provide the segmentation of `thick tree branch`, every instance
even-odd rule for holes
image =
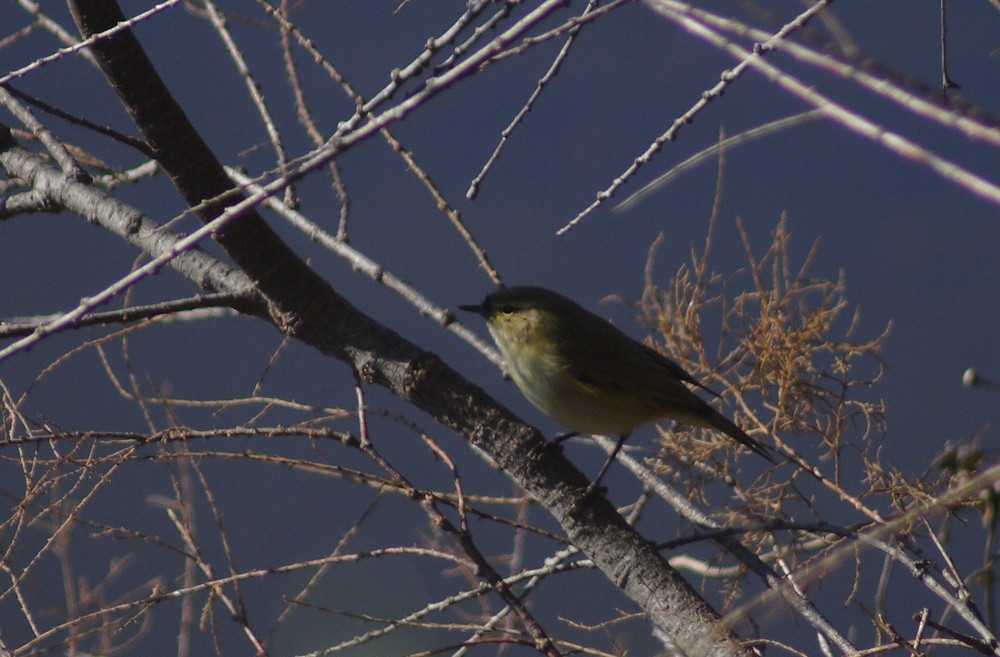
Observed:
[[[513,478],[549,510],[571,538],[687,655],[745,655],[750,651],[707,604],[643,537],[630,528],[605,498],[580,499],[589,481],[556,450],[546,446],[543,437],[431,354],[425,352],[354,308],[311,270],[253,211],[232,222],[218,236],[218,241],[253,280],[271,305],[271,317],[280,328],[325,353],[346,361],[366,381],[381,384],[466,437],[489,454]],[[131,31],[95,43],[92,51],[158,159],[190,205],[196,206],[209,199],[198,212],[205,222],[219,215],[234,198],[226,173],[174,101]],[[105,0],[69,3],[85,36],[102,31],[125,19],[116,3]]]
[[[0,125],[0,167],[9,177],[24,180],[31,188],[31,193],[44,200],[48,210],[63,209],[68,210],[109,231],[153,257],[157,257],[169,251],[179,239],[140,211],[97,188],[68,177],[44,158],[19,146],[6,126]],[[197,249],[188,249],[171,260],[170,266],[203,289],[251,298],[256,295],[252,281],[242,272]],[[8,209],[0,198],[0,219],[6,217]]]

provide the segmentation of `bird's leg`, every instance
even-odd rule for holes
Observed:
[[[574,431],[555,436],[552,442],[556,444],[560,444],[571,438],[578,436],[579,432]]]
[[[561,454],[563,450],[562,443],[571,438],[580,434],[577,432],[571,432],[557,435],[550,441],[546,441],[546,447],[554,453]]]
[[[546,449],[554,454],[562,454],[562,443],[570,438],[578,435],[578,432],[571,432],[569,433],[556,435],[551,441],[546,441],[544,444]]]
[[[613,463],[628,437],[630,433],[623,433],[618,439],[615,446],[602,467],[594,481],[590,484],[585,492],[585,496],[589,496],[598,489],[601,481],[608,470]]]

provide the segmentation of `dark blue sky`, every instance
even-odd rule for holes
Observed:
[[[640,337],[630,306],[599,306],[608,294],[633,302],[641,296],[647,248],[663,232],[654,275],[661,286],[704,240],[718,179],[717,159],[710,160],[624,213],[613,213],[609,202],[564,236],[555,235],[735,62],[636,4],[586,30],[560,72],[513,136],[473,202],[465,199],[465,191],[562,43],[532,49],[454,87],[391,128],[461,214],[508,284],[529,283],[558,289]],[[884,353],[885,377],[867,396],[887,402],[886,461],[908,474],[920,473],[944,444],[985,428],[985,445],[996,445],[999,391],[961,387],[962,372],[971,366],[1000,381],[1000,208],[832,122],[818,121],[727,151],[713,258],[714,269],[729,274],[747,264],[735,223],[740,218],[758,255],[766,249],[779,219],[786,215],[796,264],[821,240],[811,275],[831,279],[846,274],[847,298],[862,313],[856,340],[872,339],[893,323]],[[395,154],[376,136],[338,160],[351,197],[350,243],[445,307],[476,302],[492,287],[468,249]],[[137,253],[75,216],[35,215],[0,223],[0,317],[64,311],[128,272]],[[261,123],[218,39],[206,24],[177,8],[138,28],[139,36],[175,94],[223,162],[257,172],[275,165]],[[193,326],[159,328],[136,336],[130,350],[136,370],[183,399],[215,399],[248,394],[282,337],[254,320],[222,320]],[[388,71],[410,62],[427,38],[448,26],[461,3],[411,2],[394,16],[395,1],[308,3],[296,17],[317,46],[364,95],[372,95],[386,83]],[[271,216],[281,233],[350,301],[420,346],[433,350],[547,433],[557,431],[467,345]],[[939,80],[938,3],[884,0],[833,3],[833,12],[862,52],[930,86]],[[719,139],[808,108],[751,70],[699,115],[616,197],[615,201]],[[113,390],[93,352],[75,358],[33,390],[28,415],[70,428],[142,429],[142,416]],[[997,183],[1000,159],[996,149],[914,116],[849,84],[774,53],[768,59],[853,110]],[[948,4],[950,72],[963,98],[994,117],[1000,115],[1000,14],[986,2],[956,0]],[[67,58],[16,81],[15,85],[63,107],[132,134],[127,118],[97,72],[76,58]],[[316,404],[354,408],[352,381],[345,366],[293,345],[267,378],[267,393]],[[295,120],[274,33],[232,21],[231,25],[295,157],[311,148]],[[0,378],[18,396],[51,360],[84,337],[63,335],[0,365]],[[307,95],[326,135],[351,114],[351,103],[302,56]],[[162,222],[184,209],[164,177],[115,193]],[[301,184],[302,213],[334,231],[339,210],[323,175]],[[48,119],[67,141],[75,140],[119,166],[139,164],[141,156]],[[194,294],[193,285],[167,271],[135,290],[142,303]],[[41,34],[2,51],[2,72],[18,68],[60,46]],[[8,2],[0,7],[4,35],[30,21],[25,11]],[[411,413],[382,391],[372,391],[373,406]],[[785,19],[802,9],[797,1],[768,5]],[[576,453],[592,469],[602,457],[589,450]],[[185,410],[188,423],[219,421]],[[253,11],[249,3],[229,3],[234,11]],[[147,3],[131,2],[125,12],[139,12]],[[714,3],[726,15],[736,9]]]

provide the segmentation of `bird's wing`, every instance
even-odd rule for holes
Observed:
[[[581,335],[560,345],[563,350],[562,362],[567,363],[566,371],[573,378],[581,382],[628,394],[634,394],[644,397],[652,396],[660,399],[663,404],[683,409],[712,411],[684,382],[703,387],[698,381],[677,364],[653,350],[633,340],[608,323],[602,322],[602,327],[592,326],[586,335]]]
[[[623,342],[619,330],[607,323],[607,331],[594,329],[587,335],[579,335],[578,339],[566,341],[562,362],[568,363],[566,371],[575,381],[586,386],[611,390],[641,398],[654,398],[662,405],[663,417],[672,417],[685,423],[714,427],[772,462],[776,462],[766,447],[751,437],[742,429],[717,411],[694,393],[685,383],[690,383],[718,397],[672,360],[650,348],[629,338]],[[629,363],[629,370],[623,375],[623,363]]]
[[[655,362],[660,366],[664,368],[673,376],[678,379],[691,384],[709,393],[714,397],[718,398],[720,395],[703,384],[696,379],[682,367],[673,360],[653,349],[645,345],[640,345]]]

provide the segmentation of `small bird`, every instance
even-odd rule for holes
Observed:
[[[460,309],[478,314],[486,320],[488,329],[504,358],[514,381],[524,396],[542,412],[574,432],[618,436],[618,442],[589,490],[596,488],[630,433],[639,426],[661,419],[671,419],[683,424],[717,429],[774,463],[774,459],[766,448],[696,395],[687,384],[713,393],[675,362],[647,346],[636,341],[608,322],[558,293],[536,286],[517,286],[500,289],[488,295],[480,305],[461,305]]]

